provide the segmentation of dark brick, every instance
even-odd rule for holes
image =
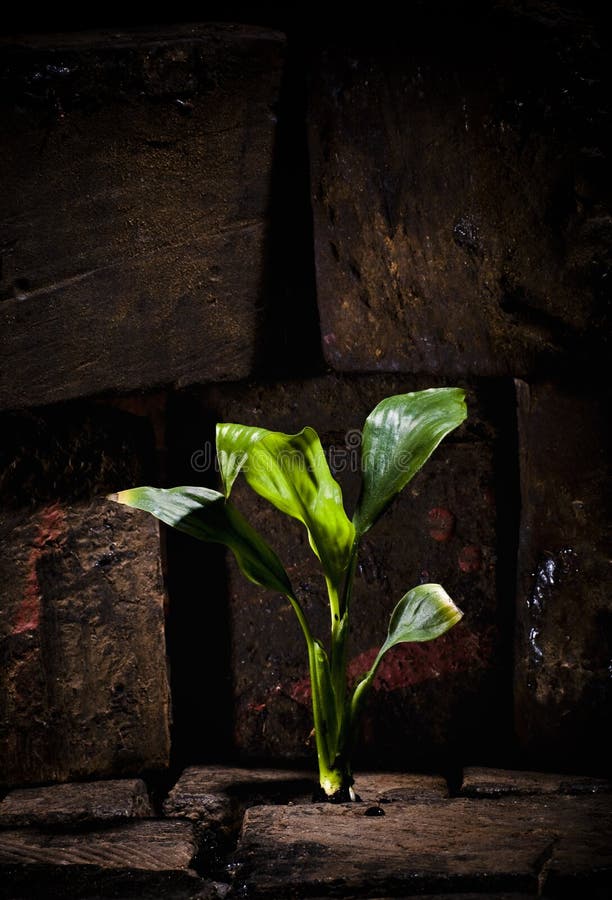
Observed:
[[[0,832],[0,897],[19,900],[35,896],[54,898],[70,897],[131,897],[146,898],[163,896],[173,900],[187,900],[191,897],[205,896],[201,888],[206,887],[189,867],[196,848],[189,823],[150,820],[122,825],[98,831],[52,833],[27,829]]]
[[[236,835],[240,828],[244,810],[256,805],[311,804],[317,780],[313,771],[260,768],[252,769],[222,766],[194,766],[184,771],[164,802],[165,816],[188,819],[196,825],[199,834],[214,831],[225,837]],[[416,801],[437,800],[449,795],[446,780],[438,776],[400,773],[359,773],[356,788],[362,801],[369,803],[387,803],[407,800]]]
[[[149,817],[153,813],[144,781],[138,780],[117,780],[64,784],[35,788],[12,790],[0,804],[0,825],[12,827],[19,826],[81,825],[90,826],[97,823],[129,818]]]
[[[250,769],[224,766],[193,766],[184,771],[164,802],[164,812],[166,816],[186,819],[196,824],[198,833],[215,832],[222,838],[235,837],[240,828],[244,809],[253,805],[311,801],[314,788],[313,774],[308,772],[265,768]]]
[[[508,795],[559,794],[580,795],[612,792],[612,782],[605,779],[582,776],[562,775],[543,772],[519,771],[474,767],[464,769],[461,794],[465,796],[484,797],[495,797]]]
[[[2,416],[3,445],[0,466],[0,544],[0,580],[3,590],[0,624],[2,659],[0,681],[0,777],[4,783],[15,784],[134,773],[167,764],[169,752],[169,703],[164,640],[164,608],[157,523],[103,499],[106,492],[151,480],[152,435],[139,417],[97,406],[68,405],[50,411]]]
[[[421,894],[418,895],[419,900],[483,900],[483,893],[457,893],[453,891],[452,893]],[[506,892],[500,893],[496,892],[492,893],[487,891],[486,895],[486,900],[533,900],[533,894]],[[414,893],[409,895],[404,894],[399,898],[395,893],[392,895],[378,896],[372,900],[392,900],[408,900],[415,897]],[[362,900],[358,895],[343,895],[345,900]],[[325,897],[321,895],[310,900],[326,900],[330,896]],[[542,898],[542,900],[547,900],[547,898]]]
[[[522,505],[521,537],[519,557],[515,683],[516,728],[524,752],[537,767],[608,773],[612,747],[607,726],[611,700],[612,616],[609,555],[611,510],[608,488],[610,448],[608,414],[609,398],[596,387],[568,389],[548,384],[518,384],[518,396]]]
[[[367,816],[362,804],[262,807],[247,810],[237,853],[238,875],[249,897],[306,897],[327,892],[337,897],[469,893],[493,896],[498,892],[536,893],[546,896],[572,896],[571,889],[585,890],[589,896],[605,897],[612,886],[612,856],[609,841],[612,813],[609,798],[556,797],[484,800],[455,799],[385,806],[385,816]]]
[[[142,31],[4,39],[0,47],[0,79],[3,87],[2,184],[0,316],[0,338],[3,348],[0,381],[0,408],[14,408],[118,389],[243,377],[252,370],[260,321],[261,291],[274,126],[273,106],[277,99],[282,68],[283,36],[247,25],[180,26],[165,32]]]
[[[444,444],[363,543],[360,572],[355,583],[349,670],[352,680],[365,671],[385,636],[391,610],[407,590],[422,581],[440,581],[466,614],[463,622],[447,635],[433,643],[395,649],[382,665],[364,719],[360,766],[433,767],[474,747],[479,753],[497,741],[501,718],[512,716],[504,685],[511,678],[501,645],[500,604],[496,594],[496,500],[494,451],[497,429],[485,392],[471,390],[469,422]],[[229,592],[235,746],[245,759],[280,759],[313,758],[311,711],[305,646],[293,613],[285,601],[246,582],[231,563],[220,589]],[[212,475],[188,470],[190,456],[199,464],[210,436],[202,422],[236,421],[294,433],[308,423],[318,430],[342,484],[349,512],[355,503],[359,479],[359,433],[366,416],[382,397],[431,385],[415,379],[385,378],[346,379],[330,376],[309,381],[217,387],[183,396],[173,421],[182,423],[182,437],[173,432],[184,463],[177,478],[186,484]],[[316,633],[325,639],[330,625],[324,585],[302,527],[283,516],[251,492],[239,479],[234,488],[234,502],[279,552]],[[453,533],[443,543],[431,536],[430,510],[444,507],[454,517]],[[205,549],[194,544],[192,569],[184,600],[203,565],[209,570]],[[461,567],[461,553],[465,546],[478,546],[481,564],[466,571]],[[183,630],[192,633],[194,613],[185,608]]]
[[[483,893],[459,893],[453,892],[451,893],[419,895],[419,900],[483,900]],[[534,894],[517,893],[513,892],[493,893],[487,891],[486,896],[487,900],[532,900]],[[391,896],[396,900],[409,900],[409,896],[413,898],[414,894],[398,896],[394,895],[378,896],[373,900],[390,900]],[[355,895],[351,897],[345,896],[345,900],[362,900]],[[327,897],[319,896],[310,900],[327,900]],[[542,900],[547,900],[547,898],[542,898]]]
[[[542,366],[565,365],[569,354],[591,366],[595,360],[589,348],[604,340],[605,278],[610,269],[611,199],[605,161],[609,153],[610,109],[605,88],[609,60],[592,26],[578,15],[539,13],[537,4],[528,10],[513,3],[497,6],[478,27],[458,22],[456,38],[441,48],[438,27],[422,41],[406,28],[399,45],[327,51],[315,60],[309,120],[317,282],[324,352],[328,364],[341,371],[397,371],[441,374],[522,375]]]

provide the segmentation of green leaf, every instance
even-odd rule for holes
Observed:
[[[319,728],[324,732],[321,736],[326,745],[328,764],[333,765],[338,749],[338,719],[335,698],[332,685],[329,660],[325,650],[319,641],[314,640],[314,656],[313,660],[314,670],[311,674],[311,678],[313,693],[313,702],[317,702],[319,706]]]
[[[423,465],[444,437],[465,420],[467,414],[463,390],[456,388],[439,388],[389,397],[378,404],[366,420],[363,431],[362,454],[363,481],[361,495],[353,521],[358,536],[365,534],[383,513],[397,493],[402,490]]]
[[[354,740],[357,722],[366,696],[373,682],[377,668],[386,652],[397,644],[405,642],[421,642],[431,640],[442,635],[457,623],[463,615],[442,587],[437,584],[424,584],[416,587],[407,593],[398,603],[391,616],[387,637],[369,671],[356,685],[350,702],[349,725],[347,730],[349,742]]]
[[[279,559],[263,539],[231,504],[227,503],[223,494],[201,487],[182,486],[169,489],[141,487],[123,491],[110,497],[118,502],[131,507],[147,511],[166,524],[201,540],[224,544],[231,549],[241,570],[248,579],[257,584],[281,592],[286,595],[292,595],[292,589],[287,575]]]
[[[216,437],[217,451],[225,495],[229,497],[234,482],[240,471],[248,460],[249,452],[255,443],[270,432],[262,428],[232,424],[219,423],[216,428]]]
[[[431,640],[442,635],[452,627],[462,618],[463,614],[453,602],[441,585],[435,584],[424,584],[416,587],[404,595],[395,608],[391,616],[387,638],[378,655],[376,665],[387,651],[397,644],[405,642],[422,642]]]
[[[301,521],[307,528],[311,547],[321,561],[325,575],[335,585],[339,584],[348,564],[354,539],[354,528],[344,511],[341,489],[332,476],[317,433],[311,428],[307,427],[297,434],[292,435],[239,425],[223,423],[217,426],[217,450],[225,486],[228,494],[238,473],[242,469],[248,483],[254,490],[283,512]]]

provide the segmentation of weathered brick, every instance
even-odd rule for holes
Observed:
[[[235,837],[240,829],[244,809],[254,805],[312,800],[314,782],[311,772],[261,768],[252,769],[224,766],[194,766],[186,769],[171,790],[164,804],[165,816],[183,818],[195,823],[199,835],[214,831],[221,839]]]
[[[0,825],[9,827],[74,825],[89,826],[98,823],[107,823],[119,819],[148,817],[153,814],[145,783],[139,779],[127,779],[52,785],[44,787],[11,790],[0,804]]]
[[[150,820],[125,824],[96,831],[53,833],[28,829],[0,832],[0,896],[17,900],[34,896],[54,898],[71,897],[137,897],[145,899],[162,895],[170,900],[185,900],[198,896],[207,897],[203,890],[206,886],[189,866],[197,848],[189,823]]]
[[[151,479],[152,436],[142,419],[116,410],[73,404],[41,413],[3,415],[1,425],[4,437],[0,467],[0,544],[0,578],[3,594],[0,616],[2,659],[0,682],[0,777],[3,783],[16,784],[131,773],[167,764],[169,751],[169,703],[164,640],[164,595],[161,582],[158,528],[155,520],[137,519],[128,510],[104,500],[104,493]]]
[[[512,795],[568,794],[572,795],[606,793],[612,792],[612,782],[607,779],[576,775],[564,775],[545,772],[534,772],[472,767],[464,768],[461,792],[462,796],[493,797]]]
[[[516,729],[525,755],[541,767],[590,772],[600,769],[607,774],[612,751],[607,724],[612,699],[610,673],[612,653],[612,602],[609,589],[610,503],[608,488],[610,449],[607,394],[594,386],[570,388],[548,384],[518,384],[518,398],[522,507],[518,581],[515,681]]]
[[[196,823],[199,832],[215,831],[227,836],[238,833],[244,810],[257,805],[311,803],[317,782],[313,771],[219,766],[193,766],[184,771],[164,802],[165,816],[183,818]],[[361,800],[368,803],[388,803],[407,800],[416,801],[437,800],[449,795],[446,779],[438,776],[404,773],[360,773],[356,785]]]
[[[368,816],[362,804],[260,807],[247,810],[236,856],[239,878],[249,897],[306,897],[327,892],[336,897],[413,895],[476,892],[490,897],[500,892],[534,893],[548,897],[588,895],[604,898],[612,885],[612,855],[609,842],[612,812],[608,798],[575,797],[512,799],[456,799],[385,806],[383,816]]]
[[[139,31],[4,39],[0,45],[3,126],[0,178],[2,182],[0,316],[0,338],[3,348],[0,375],[0,408],[14,408],[118,389],[243,377],[252,370],[260,321],[262,276],[275,122],[272,109],[279,93],[284,39],[277,33],[244,25],[180,26],[165,32]]]
[[[497,424],[490,410],[496,404],[482,391],[470,390],[468,424],[445,442],[365,540],[355,586],[348,670],[353,681],[368,668],[385,636],[391,610],[407,590],[422,581],[440,581],[466,614],[463,622],[447,635],[433,643],[395,649],[381,666],[364,718],[361,765],[410,767],[416,764],[430,767],[475,748],[479,752],[497,742],[502,716],[511,717],[510,696],[503,684],[510,683],[509,664],[501,648],[500,602],[496,592],[496,480],[494,460]],[[230,562],[226,585],[221,581],[213,592],[228,590],[234,715],[234,743],[245,759],[313,758],[311,711],[305,646],[293,612],[285,601],[248,583]],[[209,388],[202,392],[187,392],[178,402],[172,422],[182,422],[180,437],[175,430],[175,480],[187,483],[211,477],[213,473],[189,471],[189,459],[204,467],[211,434],[203,422],[236,421],[295,433],[307,423],[318,429],[345,492],[347,510],[353,510],[359,483],[359,432],[368,413],[384,396],[428,386],[423,380],[392,377],[347,379],[331,376],[306,381]],[[278,513],[238,480],[234,488],[233,500],[280,554],[316,634],[326,639],[330,623],[324,584],[302,527]],[[184,631],[191,633],[196,612],[187,608],[187,594],[203,566],[209,574],[206,549],[195,544],[190,552],[181,539],[181,567],[190,572],[183,609]],[[431,510],[446,509],[454,520],[452,533],[442,542],[432,533]],[[478,565],[461,566],[462,552],[468,547],[478,548]],[[211,671],[206,675],[222,688],[221,676]],[[212,595],[207,607],[220,601]]]
[[[439,28],[423,33],[411,25],[397,47],[374,43],[325,52],[314,62],[309,124],[318,298],[326,361],[337,370],[427,372],[437,374],[520,375],[567,359],[594,361],[589,347],[603,340],[604,280],[610,269],[610,193],[606,165],[611,112],[604,89],[609,63],[592,26],[581,17],[545,16],[505,3],[475,27],[459,21],[457,38],[441,49]],[[516,16],[521,22],[521,52],[516,54]]]

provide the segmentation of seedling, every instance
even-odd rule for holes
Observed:
[[[111,497],[121,503],[147,511],[165,523],[201,540],[222,543],[231,549],[242,572],[250,581],[284,595],[295,611],[307,645],[320,784],[323,794],[330,799],[354,799],[351,760],[360,712],[383,656],[398,643],[427,641],[440,636],[460,620],[462,613],[439,584],[421,584],[404,594],[392,613],[387,636],[371,668],[349,692],[346,674],[350,607],[360,541],[399,493],[423,465],[444,437],[467,417],[463,391],[456,388],[440,388],[389,397],[378,404],[366,420],[362,436],[362,490],[352,521],[345,514],[340,487],[332,476],[317,433],[308,426],[295,436],[237,424],[218,424],[215,440],[224,492],[187,486],[165,489],[142,487],[125,490]],[[306,527],[311,548],[319,560],[328,591],[331,626],[328,650],[314,634],[280,559],[229,501],[233,484],[241,472],[251,488],[284,513],[299,520]]]

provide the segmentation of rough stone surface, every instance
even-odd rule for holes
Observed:
[[[518,402],[522,507],[518,571],[517,626],[515,661],[515,705],[517,734],[526,756],[540,768],[562,767],[568,770],[608,773],[612,749],[608,722],[612,696],[610,665],[612,657],[612,601],[609,588],[612,508],[609,491],[609,396],[594,386],[568,388],[545,383],[529,384],[518,382]]]
[[[169,703],[164,640],[164,595],[161,582],[158,527],[153,518],[135,517],[130,511],[104,499],[105,493],[150,480],[152,435],[139,417],[98,406],[72,404],[47,411],[3,416],[0,426],[4,437],[0,467],[0,544],[0,580],[3,596],[0,612],[0,780],[7,785],[126,774],[167,765],[169,752]]]
[[[182,26],[162,33],[143,31],[4,39],[0,47],[3,127],[0,178],[2,182],[0,316],[0,339],[3,348],[0,375],[0,408],[13,408],[117,389],[242,377],[251,372],[259,329],[269,187],[275,125],[274,108],[281,79],[284,38],[277,33],[244,25]]]
[[[328,363],[338,370],[428,372],[436,374],[523,375],[537,368],[592,361],[592,349],[604,336],[605,279],[610,269],[611,203],[606,159],[609,152],[610,110],[606,89],[610,60],[596,27],[568,9],[539,3],[498,3],[476,22],[462,11],[446,43],[437,21],[428,34],[405,28],[395,47],[388,42],[325,52],[314,63],[309,119],[317,282],[324,352]]]
[[[312,772],[297,770],[203,766],[196,766],[186,769],[170,792],[164,804],[164,812],[167,816],[187,819],[197,824],[200,833],[205,830],[218,831],[227,836],[238,832],[244,810],[256,805],[285,804],[308,804],[312,802],[317,776]],[[444,778],[431,775],[396,773],[357,773],[355,789],[364,803],[386,803],[410,800],[420,801],[435,800],[448,796],[448,787]]]
[[[454,893],[432,894],[418,894],[419,900],[483,900],[483,893]],[[487,891],[486,896],[487,900],[532,900],[534,894],[517,893],[513,892],[493,893]],[[414,894],[409,895],[403,894],[400,898],[396,894],[390,895],[388,894],[383,897],[379,896],[370,898],[373,900],[390,900],[391,895],[396,900],[407,900],[408,896],[414,897]],[[355,895],[352,897],[345,897],[344,900],[362,900]],[[327,900],[327,897],[319,896],[310,900]]]
[[[472,892],[489,895],[499,892],[536,893],[550,896],[570,896],[567,890],[592,891],[591,896],[604,897],[612,886],[612,853],[609,841],[612,813],[609,798],[557,797],[484,800],[455,799],[384,807],[385,816],[370,816],[360,803],[337,806],[256,807],[247,811],[237,852],[238,876],[248,897],[278,897],[281,890],[284,897],[329,896],[396,896],[433,893]]]
[[[424,581],[441,582],[466,615],[462,623],[445,636],[431,643],[397,648],[382,662],[364,718],[361,756],[356,767],[430,768],[473,747],[480,753],[500,736],[502,716],[510,717],[509,664],[502,647],[503,602],[514,599],[496,592],[497,547],[496,542],[497,493],[495,459],[499,423],[495,414],[498,393],[469,390],[470,421],[445,442],[363,542],[354,600],[348,674],[353,682],[368,668],[385,636],[392,608],[409,588]],[[369,411],[385,396],[431,386],[431,381],[393,377],[348,379],[331,375],[306,381],[210,388],[200,392],[187,392],[178,402],[173,421],[184,424],[174,452],[182,457],[183,468],[176,468],[176,483],[211,479],[211,457],[204,452],[213,438],[204,422],[233,421],[294,433],[307,423],[317,429],[344,490],[346,510],[352,511],[359,486],[359,431]],[[232,671],[235,712],[233,741],[245,759],[314,758],[309,683],[303,639],[291,608],[281,599],[246,582],[231,561],[219,589],[229,593]],[[329,625],[325,587],[302,527],[273,509],[238,480],[233,490],[234,502],[279,554],[317,634],[326,641]],[[189,592],[207,550],[193,545],[193,576],[186,577]],[[452,518],[453,526],[440,541],[438,511]],[[183,541],[182,571],[189,572],[187,541]]]
[[[63,825],[87,825],[119,819],[148,817],[153,814],[146,786],[141,779],[128,779],[55,785],[46,787],[12,790],[0,803],[0,825],[9,827]]]
[[[469,767],[464,770],[461,794],[465,796],[484,797],[495,797],[508,795],[559,794],[577,795],[607,793],[612,792],[612,782],[605,779],[586,776],[557,774],[542,772],[516,771],[490,768]]]
[[[166,822],[152,820],[126,824],[102,830],[77,833],[52,833],[27,829],[0,832],[0,896],[4,898],[73,896],[80,897],[110,896],[119,897],[166,896],[172,898],[194,896],[201,883],[189,866],[196,849],[190,824],[181,822]]]
[[[249,806],[274,803],[301,802],[312,799],[314,783],[312,772],[260,768],[256,769],[210,766],[194,766],[184,771],[164,802],[164,812],[167,816],[187,819],[197,824],[199,834],[211,829],[226,838],[237,833],[240,827],[243,810]]]
[[[121,825],[114,828],[91,832],[51,834],[33,829],[23,829],[0,832],[0,864],[21,863],[51,863],[55,865],[99,865],[106,868],[129,868],[161,871],[187,868],[195,851],[191,828],[187,823],[152,820]]]

